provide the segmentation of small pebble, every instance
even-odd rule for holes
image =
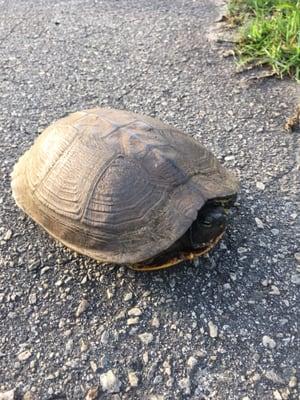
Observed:
[[[239,254],[242,254],[247,252],[249,250],[247,248],[243,247],[238,247],[237,250]]]
[[[80,339],[80,350],[82,353],[86,351],[87,351],[88,347],[88,346],[84,341],[83,339]]]
[[[8,390],[5,392],[0,392],[0,400],[15,400],[15,389],[10,389],[12,390]]]
[[[297,262],[300,263],[300,253],[298,252],[294,254],[294,256]]]
[[[98,369],[97,364],[93,361],[91,361],[90,364],[90,366],[93,372],[96,373],[97,369]]]
[[[139,318],[137,317],[133,317],[135,318],[129,318],[127,321],[127,325],[134,325],[139,323]]]
[[[187,361],[187,365],[190,370],[192,370],[196,365],[197,364],[197,360],[194,356],[190,356],[188,360]]]
[[[85,400],[93,400],[97,399],[98,395],[99,392],[98,387],[92,387],[94,388],[90,388],[87,393],[85,397]]]
[[[36,294],[35,293],[31,293],[29,296],[29,304],[33,305],[36,304],[37,298]]]
[[[272,230],[271,228],[271,232],[274,236],[278,236],[280,232],[277,228],[273,228]]]
[[[0,400],[14,400],[15,398],[15,389],[13,389],[11,390],[3,392],[0,392]]]
[[[109,370],[109,371],[100,375],[100,383],[103,391],[105,391],[109,393],[117,393],[120,391],[121,383],[117,377],[112,370]]]
[[[43,275],[48,271],[50,270],[50,267],[47,266],[41,269],[41,275]]]
[[[263,279],[261,282],[262,286],[266,287],[269,286],[270,282],[268,279]]]
[[[282,397],[279,391],[278,390],[274,390],[273,392],[273,396],[275,400],[282,400]]]
[[[28,391],[23,395],[23,396],[22,400],[35,400],[35,398],[32,392]]]
[[[63,334],[65,337],[69,337],[72,333],[72,330],[70,329],[68,329],[64,331]]]
[[[138,385],[138,377],[136,373],[132,371],[128,373],[128,377],[129,383],[131,387],[137,387]]]
[[[88,301],[86,299],[82,299],[84,300],[81,300],[75,313],[75,315],[77,318],[83,314],[87,309],[89,305]]]
[[[159,319],[156,317],[154,317],[151,321],[151,326],[158,328],[159,328],[160,324]]]
[[[208,322],[209,333],[210,337],[215,338],[218,336],[218,329],[216,325],[211,321]]]
[[[162,395],[151,395],[149,398],[149,400],[165,400],[165,397]]]
[[[29,359],[31,357],[32,353],[30,350],[24,350],[26,351],[21,351],[23,352],[19,353],[17,357],[19,361],[25,361]]]
[[[147,345],[153,341],[153,335],[150,333],[144,332],[146,333],[143,333],[139,335],[138,335],[140,340],[145,344]]]
[[[166,359],[163,363],[164,373],[169,376],[171,376],[171,366],[169,361],[167,360]]]
[[[262,221],[258,218],[256,216],[255,220],[256,224],[259,229],[264,229],[264,225]]]
[[[148,352],[144,352],[142,357],[144,364],[147,364],[149,360],[149,357]]]
[[[105,330],[102,334],[101,337],[100,342],[101,340],[101,343],[106,345],[108,343],[109,339],[109,332]]]
[[[265,185],[261,182],[257,181],[259,182],[256,182],[256,187],[261,190],[264,190],[265,189]]]
[[[9,241],[11,239],[12,235],[12,230],[8,229],[10,230],[7,230],[3,238],[4,241]]]
[[[280,295],[280,291],[277,286],[273,285],[271,287],[270,294],[276,295]]]
[[[292,376],[289,381],[288,387],[289,386],[291,388],[295,388],[297,385],[297,378],[296,376]]]
[[[276,346],[276,342],[270,337],[266,335],[264,335],[262,339],[263,346],[266,347],[271,348],[269,349],[274,349]]]
[[[128,311],[128,315],[130,316],[134,316],[136,317],[141,315],[142,313],[142,311],[137,307],[135,307],[133,308]]]
[[[134,295],[130,292],[128,293],[126,293],[123,298],[124,302],[125,300],[126,302],[131,300],[133,296]]]
[[[222,55],[224,58],[231,57],[235,56],[235,52],[231,49],[227,50],[222,51]]]
[[[65,347],[68,352],[70,352],[73,348],[73,339],[69,339],[66,343]]]

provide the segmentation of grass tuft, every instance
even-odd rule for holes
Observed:
[[[239,64],[244,65],[251,63],[271,66],[273,71],[281,77],[288,75],[300,82],[300,0],[231,0],[229,4],[229,18],[236,24],[241,25],[239,40],[236,49],[236,53],[239,57]]]

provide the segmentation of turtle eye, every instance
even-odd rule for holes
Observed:
[[[203,220],[202,223],[205,227],[210,227],[212,226],[212,222],[210,218],[207,218]]]

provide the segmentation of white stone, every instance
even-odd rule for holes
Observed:
[[[128,380],[131,387],[137,387],[138,385],[138,378],[137,374],[133,371],[130,371],[128,374]]]
[[[65,345],[67,351],[70,352],[73,348],[73,343],[74,345],[73,339],[69,339],[66,343],[66,347]]]
[[[297,378],[296,376],[292,376],[289,381],[289,382],[288,386],[291,388],[293,388],[297,386]]]
[[[10,390],[5,392],[0,392],[0,400],[14,400],[15,398],[15,389]]]
[[[29,299],[29,304],[33,305],[36,304],[37,298],[36,294],[35,293],[31,293],[29,296],[28,301]]]
[[[47,266],[41,269],[41,275],[43,275],[48,271],[50,270],[50,267]]]
[[[160,325],[159,319],[157,317],[153,317],[153,319],[151,321],[151,325],[154,327],[158,328]]]
[[[263,223],[259,218],[255,217],[255,221],[257,226],[259,229],[263,229],[264,228],[264,224]]]
[[[103,391],[105,391],[109,393],[116,393],[120,391],[121,384],[120,382],[112,370],[109,370],[109,371],[100,375],[100,383]]]
[[[262,342],[264,346],[270,348],[270,349],[274,349],[276,346],[276,342],[270,337],[266,335],[264,335],[262,339]]]
[[[300,263],[300,253],[298,252],[297,251],[294,255],[295,258],[298,263]]]
[[[218,327],[211,321],[208,322],[209,333],[210,337],[215,338],[218,336]]]
[[[80,341],[80,351],[83,352],[87,351],[88,350],[88,346],[84,341],[82,338]]]
[[[171,376],[171,366],[168,360],[165,360],[163,363],[164,373],[169,376]]]
[[[126,302],[131,300],[133,296],[134,295],[130,292],[128,293],[126,293],[123,298],[124,302],[125,300]]]
[[[261,282],[262,286],[267,287],[270,283],[268,279],[263,279]]]
[[[142,311],[137,307],[135,307],[133,308],[128,311],[128,315],[130,316],[134,316],[137,317],[141,315],[142,313]]]
[[[30,350],[26,350],[22,351],[21,353],[19,353],[17,357],[19,361],[24,361],[28,360],[31,356],[32,354]]]
[[[276,295],[280,295],[280,291],[277,286],[273,285],[272,284],[270,294]]]
[[[133,317],[135,318],[129,318],[127,321],[127,325],[133,325],[138,324],[139,320],[139,318],[137,317]]]
[[[7,241],[11,239],[12,235],[12,231],[10,228],[5,234],[3,238],[3,240]]]
[[[147,364],[149,360],[149,357],[148,352],[144,352],[142,357],[144,364]]]
[[[279,391],[278,390],[274,390],[273,392],[273,396],[275,400],[282,400],[282,397]]]
[[[265,188],[265,187],[264,183],[263,183],[259,181],[257,182],[256,183],[256,187],[261,190],[264,190]]]
[[[89,305],[88,301],[86,299],[82,299],[84,300],[81,300],[75,313],[75,316],[78,317],[85,312]]]
[[[153,335],[150,333],[144,332],[146,333],[143,333],[139,335],[139,339],[145,344],[147,345],[153,341]]]
[[[101,343],[106,345],[108,343],[109,339],[109,332],[105,330],[104,332],[103,330],[103,332],[100,339]]]
[[[193,356],[192,357],[191,355],[187,361],[187,365],[190,370],[194,368],[197,363],[197,359]]]

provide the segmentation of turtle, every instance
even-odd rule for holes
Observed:
[[[238,192],[239,182],[235,175],[224,167],[213,154],[190,135],[155,118],[123,110],[98,107],[72,113],[55,121],[39,135],[32,146],[20,158],[13,168],[11,179],[12,191],[16,204],[38,224],[42,226],[51,236],[76,252],[90,257],[103,263],[124,264],[136,270],[144,271],[162,269],[205,254],[220,240],[228,223],[228,211],[234,204]]]

